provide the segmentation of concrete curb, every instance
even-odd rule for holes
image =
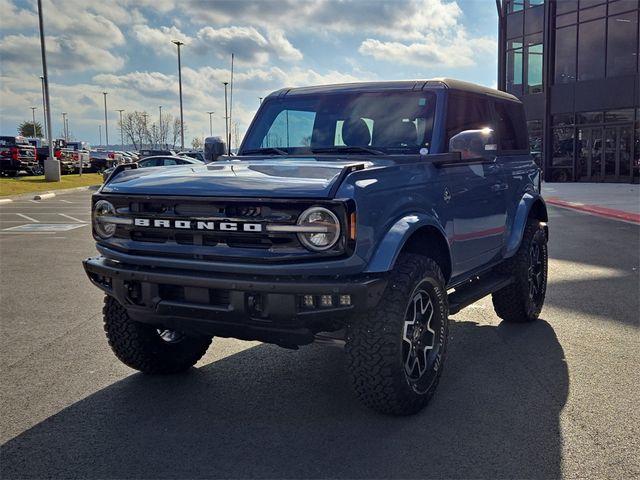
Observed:
[[[9,203],[13,201],[11,198],[3,198],[1,199],[0,200],[0,204],[2,204]]]
[[[36,196],[55,192],[56,197],[57,196],[80,191],[87,190],[97,190],[101,185],[95,185],[93,186],[86,186],[55,190],[54,192],[50,191],[36,192],[32,192],[9,197],[0,197],[0,203],[3,200],[10,200],[14,201],[19,200],[32,199]]]
[[[52,192],[48,192],[50,193],[44,193],[36,195],[32,198],[35,200],[42,200],[46,199],[53,198],[57,195],[56,194]]]
[[[624,221],[640,225],[640,214],[637,214],[620,210],[607,208],[594,205],[587,205],[579,203],[565,201],[554,197],[545,198],[546,203],[558,207],[571,209],[612,219]]]

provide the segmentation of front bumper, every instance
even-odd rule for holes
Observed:
[[[262,341],[287,346],[301,345],[313,342],[315,334],[321,331],[340,329],[344,324],[344,317],[350,313],[374,309],[383,294],[387,282],[385,276],[333,277],[329,278],[293,277],[277,277],[234,275],[197,271],[134,266],[112,261],[98,255],[82,262],[91,282],[124,305],[131,319],[165,328],[180,330],[184,332]],[[333,306],[320,306],[320,296],[332,296]],[[306,294],[314,297],[314,307],[304,306],[303,299]],[[340,305],[340,296],[350,295],[350,305]]]

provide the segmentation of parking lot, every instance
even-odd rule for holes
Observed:
[[[114,358],[103,335],[100,312],[103,295],[86,280],[80,260],[95,253],[90,232],[89,191],[80,191],[37,202],[26,199],[0,206],[0,246],[2,329],[0,376],[2,382],[1,451],[2,478],[581,478],[637,478],[640,474],[640,399],[638,386],[638,353],[640,349],[638,282],[640,227],[562,209],[551,209],[550,271],[547,303],[538,322],[527,325],[501,325],[487,298],[452,318],[448,356],[440,387],[427,409],[412,418],[383,417],[362,408],[350,390],[341,350],[313,345],[295,352],[257,343],[218,338],[196,368],[181,376],[153,377],[133,372]]]

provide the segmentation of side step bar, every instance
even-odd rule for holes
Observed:
[[[449,305],[449,314],[454,315],[467,306],[488,295],[507,286],[513,282],[513,277],[508,275],[494,274],[490,274],[483,278],[479,278],[459,287],[452,293],[448,295]]]

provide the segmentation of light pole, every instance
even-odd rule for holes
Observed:
[[[216,112],[212,111],[208,111],[210,112],[206,112],[209,114],[210,132],[210,136],[212,136],[212,115]]]
[[[33,125],[33,137],[34,139],[37,138],[36,128],[35,119],[35,111],[37,107],[30,107],[32,111],[32,116],[33,122],[32,127]]]
[[[171,40],[177,46],[178,60],[179,87],[180,111],[181,148],[181,150],[184,150],[184,134],[183,111],[182,89],[181,72],[181,52],[180,48],[184,43],[177,40]]]
[[[123,113],[124,109],[118,109],[117,112],[119,112],[120,118],[120,123],[121,141],[121,146],[123,152],[124,150],[123,129],[122,116],[122,111]]]
[[[108,92],[103,92],[104,100],[104,107],[105,127],[105,143],[108,149],[109,142],[108,137],[108,130],[107,109],[107,96]]]
[[[66,118],[65,121],[66,139],[67,143],[70,139],[70,134],[68,124],[68,118]]]
[[[159,130],[158,135],[159,143],[159,147],[161,147],[161,146],[160,142],[163,140],[162,123],[162,107],[160,104],[159,109]]]
[[[149,135],[148,131],[147,122],[148,115],[145,111],[145,113],[143,113],[144,121],[144,132],[148,142],[149,144]]]
[[[67,113],[66,112],[62,112],[63,122],[63,134],[65,142],[67,141],[67,137],[66,122],[66,117]]]
[[[44,162],[45,170],[45,179],[47,182],[60,181],[60,166],[59,162],[54,155],[50,110],[50,101],[48,85],[48,80],[46,54],[45,36],[44,31],[42,5],[42,0],[37,0],[38,7],[39,27],[43,71],[46,109],[48,130],[49,156]]]
[[[42,92],[43,114],[43,129],[42,134],[43,132],[42,138],[45,138],[47,135],[47,131],[46,110],[45,96],[44,81],[44,77],[40,76],[41,81],[42,85]]]
[[[99,125],[99,145],[102,146],[102,136],[101,125]]]
[[[230,155],[230,146],[228,141],[229,139],[228,109],[227,98],[227,92],[228,82],[223,82],[224,86],[225,100],[225,140],[227,143],[227,155]]]
[[[259,99],[259,104],[261,104],[263,99],[263,97],[258,97]]]
[[[231,151],[231,134],[232,122],[233,100],[233,88],[234,66],[234,53],[232,53],[231,56],[230,88],[229,111],[229,133],[228,142],[229,146],[228,150]]]

